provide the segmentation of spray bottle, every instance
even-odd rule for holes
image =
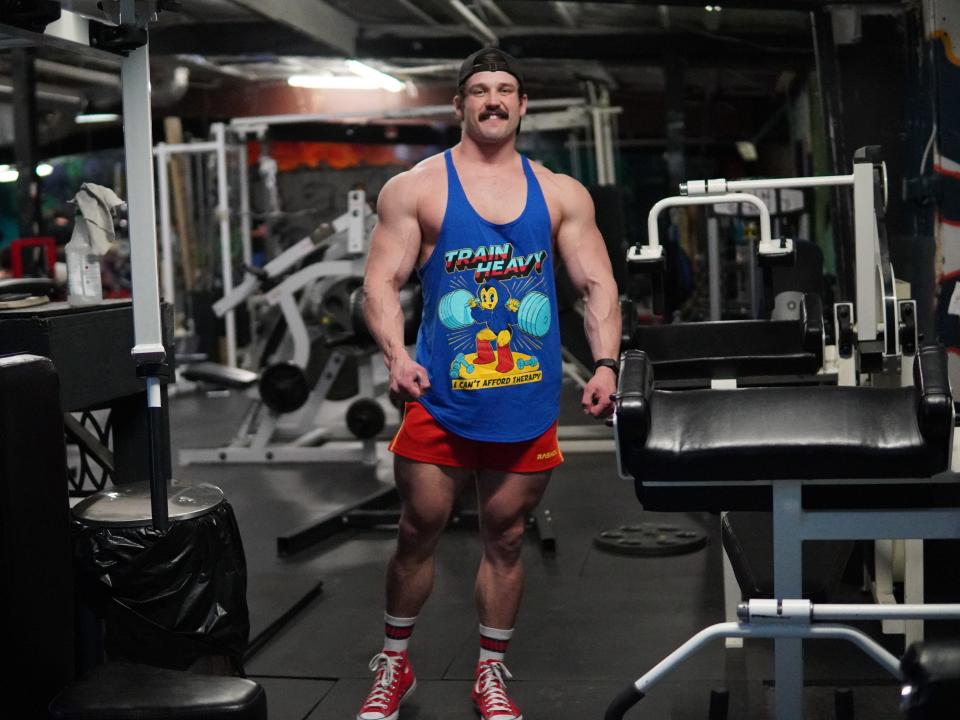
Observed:
[[[86,223],[78,210],[71,239],[65,247],[68,287],[68,304],[75,306],[96,304],[103,300],[102,289],[100,257],[95,251],[91,243]]]
[[[100,258],[109,251],[115,239],[114,213],[125,204],[111,189],[90,183],[84,183],[74,198],[77,210],[73,234],[65,247],[68,284],[68,302],[72,305],[91,305],[102,301],[102,288]]]

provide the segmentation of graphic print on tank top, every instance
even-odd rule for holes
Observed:
[[[558,416],[562,367],[552,255],[552,231],[549,211],[539,183],[527,158],[520,156],[527,189],[523,212],[510,223],[495,223],[482,217],[471,205],[460,182],[450,151],[444,152],[449,190],[444,218],[436,246],[420,271],[424,302],[417,346],[417,361],[428,369],[431,386],[419,401],[444,428],[466,438],[495,442],[520,442],[540,436]]]
[[[543,375],[537,353],[542,347],[541,339],[549,332],[551,325],[551,308],[548,296],[542,291],[544,283],[543,270],[547,255],[545,249],[517,256],[511,243],[454,249],[444,252],[444,271],[453,277],[451,284],[457,288],[441,297],[438,307],[438,318],[449,331],[448,342],[455,355],[450,366],[451,387],[455,390],[479,390],[541,381]]]

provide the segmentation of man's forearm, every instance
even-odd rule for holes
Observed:
[[[583,295],[584,305],[584,328],[594,359],[605,358],[618,358],[621,341],[621,317],[616,284],[611,279],[607,281],[599,281],[588,285]]]
[[[406,354],[404,341],[404,317],[397,289],[390,283],[365,285],[364,317],[369,332],[383,353],[388,368],[400,354]]]

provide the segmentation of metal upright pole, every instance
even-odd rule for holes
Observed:
[[[224,297],[233,290],[233,276],[229,208],[229,194],[225,137],[225,127],[223,123],[215,123],[212,128],[216,144],[218,194],[218,211],[220,238],[222,280]],[[225,316],[226,335],[227,365],[237,367],[237,347],[235,317],[234,311],[230,310]]]
[[[802,516],[801,487],[798,482],[786,483],[773,482],[773,520],[774,596],[778,599],[802,598],[802,553],[801,530]],[[803,644],[800,638],[777,637],[774,641],[775,715],[778,720],[803,720]]]
[[[161,453],[165,447],[162,438],[162,396],[158,374],[166,357],[162,339],[157,260],[156,217],[155,213],[149,56],[148,46],[129,51],[121,65],[126,173],[127,177],[135,344],[132,352],[140,374],[146,377],[147,405],[151,463],[150,482],[152,516],[155,529],[165,531],[169,526],[167,499],[168,478],[164,477]]]
[[[247,267],[253,267],[252,230],[252,220],[250,198],[248,154],[245,134],[240,134],[238,140],[237,156],[238,160],[240,207],[240,226],[243,261]],[[255,346],[256,332],[256,319],[253,312],[247,312],[250,340],[248,347],[247,360],[245,364],[249,367],[254,361],[250,354]]]
[[[21,237],[35,236],[39,233],[41,216],[36,168],[37,160],[38,130],[36,92],[35,50],[28,48],[20,48],[12,50],[14,142],[15,157],[18,167],[17,195],[19,232]]]
[[[719,242],[719,221],[714,215],[707,218],[708,275],[709,279],[709,295],[710,321],[721,321],[720,263]]]
[[[172,232],[170,213],[169,172],[169,157],[165,143],[159,143],[156,149],[157,161],[158,191],[158,197],[160,217],[162,273],[163,299],[168,303],[175,304],[175,293]]]
[[[843,112],[843,88],[841,84],[838,55],[834,38],[830,13],[825,8],[810,12],[820,100],[828,145],[831,173],[838,174],[850,167],[853,161],[848,153],[842,124]],[[833,227],[840,300],[855,300],[855,274],[857,263],[857,257],[851,258],[854,248],[853,230],[851,221],[853,210],[848,194],[834,188],[831,193],[835,211]],[[863,309],[858,305],[858,313]]]
[[[241,137],[238,146],[238,160],[241,227],[241,239],[244,264],[252,265],[252,224],[250,200],[248,155],[245,137]]]

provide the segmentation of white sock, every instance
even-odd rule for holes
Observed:
[[[508,644],[515,629],[503,629],[491,628],[481,624],[479,625],[480,639],[480,649],[479,662],[483,662],[487,660],[496,660],[503,661]]]
[[[401,618],[392,616],[386,612],[384,613],[385,633],[384,649],[392,652],[406,652],[408,648],[410,638],[417,618]]]

